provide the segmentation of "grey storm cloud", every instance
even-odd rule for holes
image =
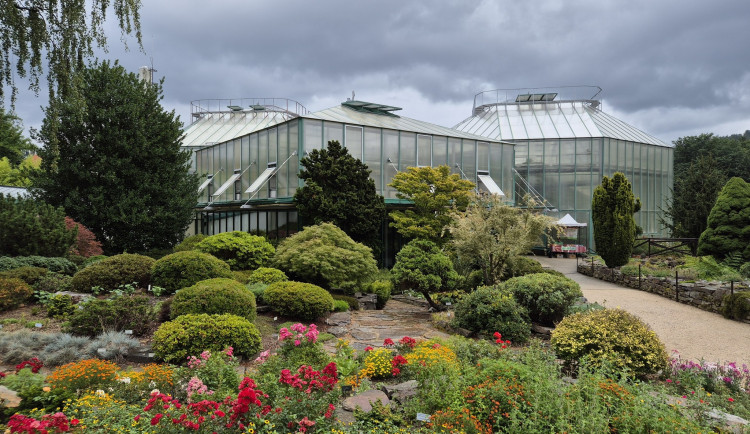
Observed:
[[[165,107],[176,108],[185,121],[190,100],[209,98],[284,97],[294,99],[314,110],[327,108],[310,103],[336,104],[355,91],[360,98],[388,104],[402,103],[405,115],[450,126],[468,116],[475,93],[496,88],[524,88],[583,84],[603,87],[604,108],[636,126],[667,141],[698,132],[734,133],[750,129],[750,97],[746,89],[750,81],[750,7],[745,0],[721,0],[714,2],[688,2],[677,0],[610,0],[470,1],[385,0],[374,2],[336,1],[232,1],[163,0],[143,3],[142,18],[144,54],[129,39],[130,52],[124,52],[114,25],[110,23],[109,52],[100,54],[102,58],[117,59],[132,71],[153,60],[157,77],[165,77]],[[38,124],[43,114],[26,101],[19,111],[28,124]]]

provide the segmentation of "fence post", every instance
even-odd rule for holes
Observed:
[[[591,259],[591,267],[592,277],[594,274],[594,259],[592,254]]]
[[[679,302],[679,289],[678,276],[678,272],[679,271],[675,270],[675,291],[676,301]]]
[[[733,297],[734,291],[734,281],[732,281],[734,280],[730,281],[730,295],[732,295]]]
[[[639,290],[643,289],[642,288],[641,279],[641,264],[639,263],[638,267],[639,275],[638,273]]]
[[[651,238],[648,238],[648,242],[647,240],[648,246],[648,255],[646,256],[651,257]]]

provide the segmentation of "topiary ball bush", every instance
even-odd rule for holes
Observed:
[[[190,314],[231,314],[243,317],[252,322],[256,317],[256,300],[254,294],[242,284],[233,279],[223,278],[215,278],[199,282],[190,287],[179,290],[173,298],[171,308],[171,318],[173,319],[181,315]]]
[[[78,292],[92,292],[92,287],[98,286],[107,291],[116,290],[119,286],[136,282],[138,287],[145,288],[151,283],[151,270],[156,260],[146,256],[134,254],[119,254],[102,260],[83,269],[74,275],[71,284],[71,290]]]
[[[462,298],[455,306],[455,318],[454,322],[456,326],[489,336],[496,332],[501,333],[504,339],[508,339],[515,343],[524,343],[529,339],[531,332],[531,326],[526,308],[517,303],[512,294],[504,291],[498,286],[485,286],[478,289]]]
[[[575,314],[564,318],[553,331],[550,342],[558,358],[562,359],[570,366],[575,366],[585,356],[593,366],[600,366],[606,361],[614,367],[622,370],[626,369],[636,376],[642,376],[656,373],[668,366],[668,356],[664,345],[650,328],[637,317],[621,309],[604,309]]]
[[[282,271],[275,268],[265,267],[260,267],[252,272],[249,276],[247,282],[248,284],[261,283],[268,285],[273,283],[287,281],[289,280],[286,274]]]
[[[152,270],[153,284],[164,288],[167,294],[173,293],[180,289],[191,286],[201,281],[214,278],[233,278],[228,264],[209,254],[191,250],[175,253],[165,256],[154,263]]]
[[[750,314],[750,291],[740,291],[730,295],[726,295],[723,299],[723,303],[721,307],[721,312],[724,317],[741,321],[746,319]]]
[[[49,273],[48,269],[39,267],[25,266],[6,271],[0,272],[0,277],[5,278],[17,278],[22,280],[28,284],[33,286],[47,274]]]
[[[566,277],[561,277],[545,273],[536,273],[512,278],[503,283],[504,289],[513,294],[517,302],[528,310],[531,321],[550,327],[562,320],[571,305],[579,298],[583,296],[580,286],[574,281]]]
[[[157,358],[169,363],[185,363],[189,355],[196,355],[206,350],[216,353],[224,350],[228,347],[233,347],[235,355],[248,358],[259,352],[261,348],[261,336],[255,325],[246,319],[238,316],[229,314],[219,315],[201,314],[197,315],[190,314],[180,316],[173,320],[162,324],[154,334],[152,344],[152,348]]]
[[[232,270],[253,270],[268,263],[275,253],[274,247],[263,237],[239,231],[235,231],[217,234],[207,237],[195,245],[196,250],[206,253],[211,254],[227,263]]]
[[[173,250],[175,252],[183,251],[194,250],[196,245],[203,240],[209,236],[202,234],[195,234],[185,238],[182,242],[175,246]]]
[[[14,309],[18,307],[26,301],[32,295],[33,291],[31,287],[27,283],[20,279],[16,278],[0,278],[0,312]]]
[[[307,283],[289,281],[287,282],[278,282],[268,286],[263,295],[264,301],[276,312],[283,316],[306,321],[312,321],[323,315],[329,313],[333,308],[333,299],[330,293],[318,286]]]

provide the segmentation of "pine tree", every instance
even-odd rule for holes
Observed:
[[[65,256],[76,239],[77,233],[76,229],[70,230],[66,227],[64,210],[36,200],[0,195],[0,256],[37,256],[58,257]]]
[[[698,246],[698,255],[712,255],[718,259],[722,259],[735,252],[741,253],[745,261],[750,261],[750,185],[741,178],[733,177],[723,187],[709,215],[707,228],[700,236]]]
[[[305,186],[296,191],[294,199],[301,219],[307,223],[316,224],[331,222],[341,229],[355,241],[364,244],[373,249],[377,258],[381,250],[380,241],[380,230],[385,214],[385,206],[383,197],[377,194],[375,183],[369,176],[371,172],[363,162],[351,156],[346,148],[342,147],[338,141],[330,141],[326,149],[314,150],[307,156],[301,159],[302,168],[299,177],[305,181]]]
[[[193,216],[193,208],[197,201],[197,177],[189,173],[190,153],[181,149],[182,124],[173,112],[167,112],[161,107],[162,85],[144,83],[116,63],[103,62],[92,65],[76,77],[75,97],[54,98],[49,105],[38,139],[45,145],[41,152],[42,168],[31,176],[35,194],[48,203],[64,208],[68,216],[90,229],[101,242],[106,255],[127,251],[132,253],[171,247],[179,242]]]
[[[640,199],[635,198],[633,194],[631,184],[623,173],[617,172],[610,178],[604,176],[601,184],[594,189],[592,204],[592,212],[596,250],[609,268],[627,264],[631,255],[637,229],[634,214],[640,210],[641,206]]]

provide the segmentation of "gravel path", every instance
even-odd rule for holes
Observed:
[[[677,350],[683,359],[704,360],[720,363],[731,362],[750,364],[750,324],[726,319],[719,314],[711,313],[653,294],[616,285],[577,273],[576,268],[576,259],[536,257],[543,265],[561,272],[578,283],[589,302],[596,302],[610,308],[621,308],[638,316],[652,328],[666,345],[667,351]]]

